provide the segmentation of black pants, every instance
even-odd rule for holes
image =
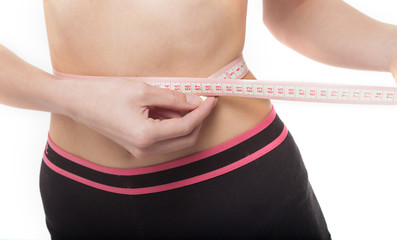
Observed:
[[[331,239],[324,217],[309,182],[305,167],[293,138],[274,110],[265,120],[249,131],[223,144],[200,153],[154,166],[134,169],[116,169],[99,166],[65,152],[57,146],[49,139],[43,159],[40,181],[41,193],[45,211],[47,225],[53,239],[307,239]]]

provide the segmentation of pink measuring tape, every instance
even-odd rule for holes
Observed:
[[[288,82],[239,79],[247,74],[248,70],[247,66],[242,56],[227,65],[212,75],[208,78],[163,77],[126,77],[126,79],[145,82],[150,85],[173,90],[185,93],[189,93],[206,96],[235,96],[296,101],[317,102],[342,103],[361,104],[372,104],[397,105],[397,87],[378,87],[354,85],[330,84],[302,82]],[[108,77],[98,76],[75,75],[57,72],[55,69],[53,74],[62,78],[84,79],[103,78]]]

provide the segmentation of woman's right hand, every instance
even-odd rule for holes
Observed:
[[[54,81],[61,93],[59,97],[62,113],[87,126],[110,139],[124,148],[136,158],[143,158],[155,154],[176,151],[191,146],[196,142],[202,122],[210,113],[216,103],[216,98],[210,97],[203,102],[199,96],[181,93],[171,90],[154,87],[142,82],[119,78],[102,79],[88,80],[66,79]],[[180,111],[189,111],[184,116]]]

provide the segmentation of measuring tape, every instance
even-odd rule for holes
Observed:
[[[135,81],[142,81],[152,86],[178,91],[184,93],[188,93],[206,96],[233,96],[272,99],[296,101],[339,103],[397,105],[397,87],[379,87],[352,85],[299,82],[288,82],[239,79],[247,74],[248,69],[242,55],[236,59],[212,75],[208,78],[161,77],[127,77],[123,78]],[[58,72],[54,69],[54,75],[63,78],[83,79],[106,78],[110,77],[96,76],[76,75]]]
[[[321,84],[298,82],[284,82],[274,81],[252,80],[221,79],[213,78],[161,78],[140,77],[130,79],[135,80],[143,81],[153,86],[177,91],[185,93],[190,93],[207,96],[234,96],[273,99],[314,102],[346,103],[369,104],[386,104],[397,105],[397,88],[346,85],[328,84]]]

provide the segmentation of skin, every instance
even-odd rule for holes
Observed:
[[[109,167],[126,168],[148,166],[172,160],[216,146],[248,130],[264,119],[271,110],[270,100],[249,99],[229,97],[209,98],[205,101],[189,104],[185,95],[166,90],[150,87],[145,84],[110,77],[103,80],[60,80],[22,61],[5,48],[0,46],[0,103],[11,106],[52,112],[51,117],[50,135],[53,141],[64,150],[92,162]],[[174,0],[110,1],[44,0],[48,36],[53,67],[58,71],[73,74],[108,76],[174,76],[207,77],[241,54],[244,44],[246,8],[247,1],[238,0],[216,1],[202,0],[180,1]],[[336,66],[378,71],[389,71],[397,75],[397,27],[378,22],[362,14],[340,0],[263,0],[263,21],[277,39],[299,52],[317,61]],[[245,78],[255,79],[254,75],[250,72]],[[157,119],[152,119],[150,113],[157,115]]]
[[[240,55],[243,49],[246,11],[246,1],[170,1],[165,2],[153,1],[84,1],[45,1],[44,5],[53,67],[61,72],[90,75],[115,76],[178,76],[207,77]],[[115,96],[114,91],[119,94],[129,87],[119,86],[129,83],[99,83],[92,85],[92,81],[86,84],[87,89],[107,84],[97,89],[105,94],[92,101],[92,105],[84,104],[73,119],[64,115],[52,114],[50,131],[50,135],[54,142],[65,150],[83,158],[105,166],[127,168],[151,165],[175,159],[213,147],[244,132],[257,124],[266,117],[271,108],[269,100],[252,100],[220,97],[216,107],[201,124],[198,120],[193,130],[180,124],[170,124],[155,128],[151,125],[151,130],[142,130],[132,134],[144,139],[136,143],[141,149],[126,151],[127,141],[113,141],[123,133],[123,129],[145,127],[143,121],[126,115],[128,106],[119,106],[127,97],[128,93],[124,96]],[[91,109],[100,109],[107,114],[105,122],[91,124],[96,119],[86,120],[101,113],[90,114]],[[119,128],[117,132],[107,136],[101,129],[110,125]],[[155,93],[142,94],[149,101],[158,100]],[[179,130],[183,131],[169,139],[165,139],[170,135],[162,133]],[[166,150],[171,150],[171,153],[161,153],[162,149],[155,149],[161,144],[165,145]],[[176,140],[181,136],[193,136],[193,138]],[[214,33],[203,39],[208,31]],[[229,22],[230,14],[236,18]],[[86,91],[77,94],[76,99]],[[246,76],[253,79],[252,73]],[[85,88],[80,86],[78,91]],[[139,98],[132,101],[139,102]],[[81,118],[81,114],[88,114]]]

